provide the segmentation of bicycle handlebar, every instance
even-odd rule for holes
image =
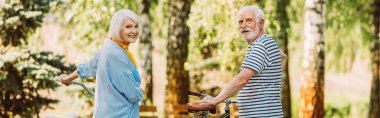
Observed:
[[[81,86],[88,92],[93,96],[95,95],[93,91],[92,91],[86,86],[82,83],[73,81],[72,84],[80,85]]]
[[[72,81],[72,84],[79,85],[83,88],[89,93],[93,96],[95,96],[94,92],[87,87],[87,86],[80,82]],[[141,106],[144,106],[145,105],[144,102],[140,101]],[[57,78],[56,81],[58,81]]]
[[[210,95],[205,94],[200,92],[188,91],[188,95],[196,96],[201,97],[205,97]],[[237,103],[237,100],[226,99],[225,101],[224,99],[224,103],[229,103],[227,104],[232,103]]]
[[[83,88],[89,93],[93,96],[95,95],[93,91],[88,88],[87,86],[80,82],[72,81],[72,84],[79,85]],[[55,81],[59,81],[59,79],[55,78],[54,79]]]
[[[196,96],[201,97],[205,97],[210,95],[208,95],[203,93],[191,91],[188,91],[188,95]]]
[[[237,103],[237,100],[226,99],[222,102],[225,103],[225,109],[224,107],[225,112],[226,113],[224,113],[217,118],[229,118],[230,116],[230,109],[229,105],[232,103]],[[201,97],[205,97],[210,95],[208,95],[203,93],[191,91],[188,91],[188,95],[196,96]],[[202,115],[201,113],[202,117],[203,118],[209,116],[207,115],[207,111],[203,111]],[[194,113],[194,118],[196,118],[197,113]]]
[[[198,92],[188,91],[188,94],[191,95],[201,97],[201,94],[203,93]]]

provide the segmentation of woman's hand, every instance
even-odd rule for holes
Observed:
[[[68,86],[72,84],[72,78],[71,80],[67,74],[61,74],[61,75],[55,78],[55,79],[59,81],[63,84],[66,84],[64,85]]]
[[[286,54],[281,51],[280,50],[281,64],[281,68],[284,70],[286,66],[286,62],[288,57]]]
[[[69,75],[65,74],[61,74],[61,75],[55,78],[56,80],[61,82],[61,83],[66,85],[67,86],[71,85],[73,80],[76,80],[74,79],[78,78],[77,70],[76,70]]]

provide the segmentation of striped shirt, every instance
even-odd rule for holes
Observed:
[[[265,33],[264,35],[262,35],[252,43],[248,47],[241,69],[245,68],[249,68],[255,71],[255,75],[251,77],[247,85],[244,86],[238,93],[237,99],[238,103],[238,108],[240,117],[258,117],[262,118],[275,117],[283,117],[282,105],[280,96],[281,84],[281,77],[282,71],[281,66],[280,51],[278,46],[274,39]]]

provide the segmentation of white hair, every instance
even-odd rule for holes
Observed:
[[[248,10],[252,12],[250,13],[253,13],[256,17],[256,22],[259,22],[261,20],[265,20],[264,15],[264,13],[262,9],[255,5],[251,5],[253,6],[245,6],[241,8],[240,9],[238,13],[238,19],[242,13],[242,12]]]
[[[122,39],[120,37],[120,31],[123,24],[125,20],[130,19],[134,22],[138,24],[140,30],[141,27],[140,23],[139,18],[135,13],[130,10],[126,9],[123,9],[118,11],[112,16],[109,28],[109,35],[114,38],[118,39]]]

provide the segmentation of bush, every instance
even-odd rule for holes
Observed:
[[[325,117],[331,118],[332,117],[337,117],[341,118],[350,116],[351,110],[351,105],[349,104],[347,104],[343,106],[334,106],[330,104],[328,104],[325,108],[325,113],[326,111]]]
[[[40,95],[41,91],[48,91],[53,90],[59,85],[53,78],[59,74],[67,71],[70,72],[76,69],[74,65],[67,66],[62,62],[63,56],[55,55],[51,52],[39,52],[25,47],[21,48],[9,48],[5,49],[0,47],[0,98],[0,116],[3,117],[17,116],[28,117],[33,117],[38,116],[39,112],[42,108],[51,108],[49,105],[56,102],[57,104],[58,100],[48,98]]]

